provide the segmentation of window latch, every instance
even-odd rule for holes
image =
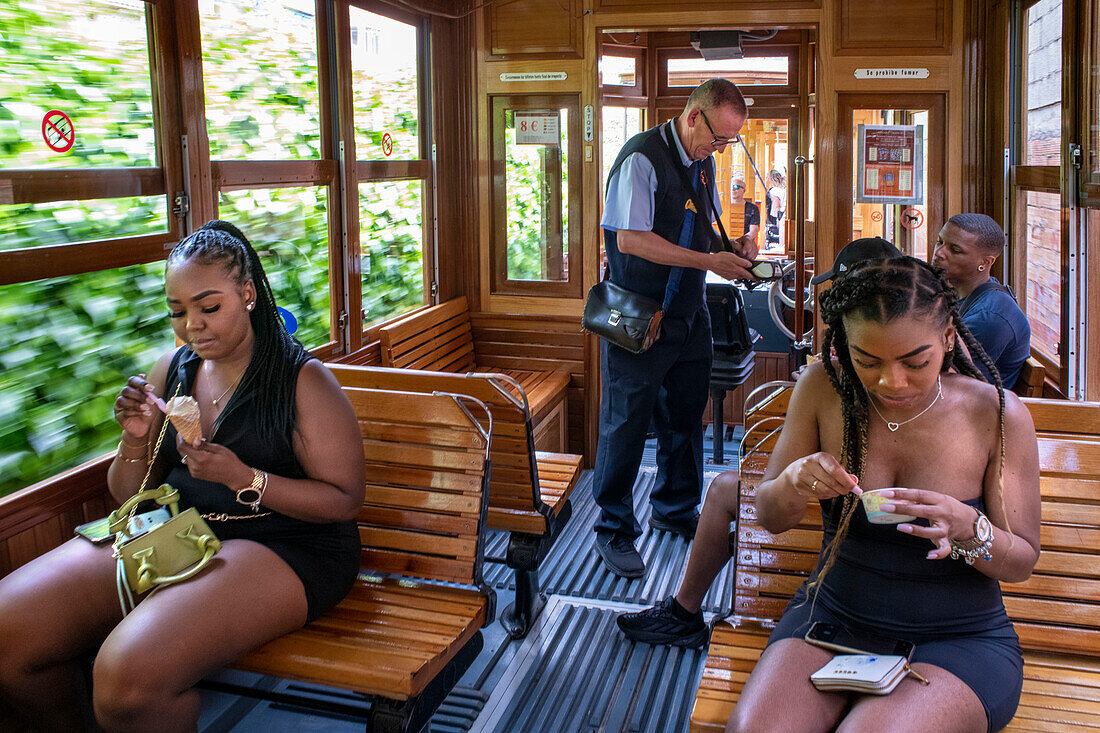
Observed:
[[[180,191],[175,193],[173,201],[173,214],[178,217],[182,217],[188,214],[190,210],[189,198],[185,192]]]
[[[1079,170],[1083,167],[1083,155],[1081,146],[1077,144],[1070,144],[1070,158],[1072,165]]]

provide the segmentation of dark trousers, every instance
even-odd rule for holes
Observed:
[[[652,420],[658,436],[657,479],[650,496],[654,514],[674,522],[687,520],[698,505],[702,488],[703,454],[702,415],[707,401],[712,355],[711,327],[708,309],[704,306],[688,319],[667,318],[662,324],[662,337],[643,354],[635,354],[601,341],[601,406],[593,488],[594,498],[602,510],[594,530],[621,534],[633,539],[640,535],[640,526],[634,514],[631,491],[637,476],[647,432]]]

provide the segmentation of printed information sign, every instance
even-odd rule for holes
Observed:
[[[923,125],[867,125],[859,124],[858,129],[858,154],[856,202],[861,203],[878,203],[908,205],[919,205],[924,203],[923,179],[924,166],[923,155]]]
[[[517,145],[561,145],[559,113],[554,112],[542,112],[516,111],[514,121]]]

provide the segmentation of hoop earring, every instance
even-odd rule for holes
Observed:
[[[985,266],[983,265],[979,265],[977,269],[978,269],[979,272],[984,272],[985,268]]]

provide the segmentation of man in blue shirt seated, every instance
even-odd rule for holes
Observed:
[[[1005,239],[1004,231],[990,216],[974,213],[963,213],[952,216],[940,231],[932,262],[945,270],[946,278],[957,290],[960,297],[959,311],[964,323],[977,339],[996,366],[1005,389],[1012,389],[1018,378],[1022,366],[1030,354],[1030,327],[1027,318],[1016,302],[1010,290],[998,282],[990,273],[992,265],[1003,250]],[[991,377],[982,363],[974,358],[975,365],[987,377]]]
[[[744,208],[744,221],[743,236],[755,243],[760,229],[760,211],[758,206],[745,198],[746,186],[742,176],[735,175],[731,184],[731,210],[736,214],[738,206]]]

